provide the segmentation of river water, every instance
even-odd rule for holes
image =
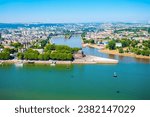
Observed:
[[[109,99],[118,100],[116,99],[123,100],[121,99],[129,100],[127,99],[134,100],[146,100],[150,99],[150,60],[138,59],[133,58],[129,57],[125,57],[110,55],[98,52],[98,50],[93,48],[85,47],[87,48],[83,48],[84,53],[103,57],[108,58],[113,58],[119,60],[119,64],[101,64],[79,65],[69,65],[69,70],[67,65],[58,65],[54,66],[46,65],[25,65],[21,68],[16,67],[13,65],[6,65],[0,66],[0,99],[66,99],[84,99],[82,100],[90,99],[111,100]],[[70,39],[65,39],[60,37],[53,39],[55,44],[64,44],[68,45],[72,47],[81,47],[81,41],[80,36],[74,36]],[[115,71],[118,77],[114,79],[113,74]]]

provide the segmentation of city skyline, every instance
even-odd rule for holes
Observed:
[[[134,22],[132,23],[141,22],[149,22],[150,20],[150,13],[149,15],[150,7],[150,0],[120,0],[122,1],[116,0],[35,0],[12,0],[0,0],[0,22],[3,23],[30,23],[34,22],[47,23],[72,23],[93,22]]]

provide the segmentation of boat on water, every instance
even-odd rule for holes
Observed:
[[[26,63],[30,64],[34,64],[36,62],[32,61],[29,61]]]
[[[56,62],[53,62],[49,65],[54,66],[56,65]]]
[[[53,63],[51,63],[51,66],[55,66],[55,64]]]
[[[117,77],[116,71],[115,73],[114,71],[113,77]]]
[[[19,67],[23,67],[23,62],[19,62],[14,64],[16,65],[14,66]]]

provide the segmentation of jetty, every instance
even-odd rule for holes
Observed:
[[[88,55],[86,55],[86,56],[80,59],[76,59],[71,63],[76,64],[116,64],[120,61],[113,59],[111,59],[100,57]]]

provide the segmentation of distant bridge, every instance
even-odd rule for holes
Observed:
[[[52,34],[53,33],[49,34],[48,38],[49,37],[62,35],[65,35],[65,33],[60,33]],[[72,35],[79,34],[83,34],[80,32],[73,32]]]

